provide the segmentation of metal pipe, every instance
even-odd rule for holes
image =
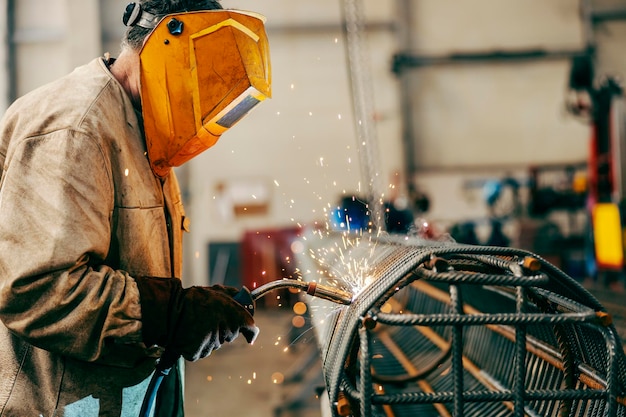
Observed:
[[[269,292],[279,289],[288,288],[298,289],[303,291],[312,296],[328,300],[339,304],[350,305],[354,296],[352,294],[339,288],[319,284],[315,282],[308,282],[292,279],[284,279],[282,280],[272,281],[261,286],[251,291],[252,300],[255,300],[264,296]]]

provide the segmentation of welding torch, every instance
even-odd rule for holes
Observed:
[[[347,305],[351,304],[353,297],[351,293],[338,288],[320,284],[313,282],[306,282],[294,279],[285,279],[268,282],[251,291],[245,286],[232,298],[241,305],[252,315],[254,315],[255,309],[255,301],[270,292],[275,290],[288,288],[301,290],[312,296],[328,300],[335,303],[340,304]],[[171,369],[179,358],[180,354],[166,350],[157,363],[156,368],[148,387],[147,392],[142,405],[139,417],[149,417],[151,410],[155,404],[159,387],[164,377],[168,375]]]

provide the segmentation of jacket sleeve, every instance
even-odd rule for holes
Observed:
[[[114,204],[114,191],[108,162],[97,142],[84,133],[68,130],[61,130],[13,143],[9,148],[0,185],[0,318],[10,331],[35,346],[57,353],[88,361],[98,360],[110,353],[111,348],[120,345],[141,345],[141,315],[136,282],[126,272],[114,270],[104,265],[111,239],[111,220]]]

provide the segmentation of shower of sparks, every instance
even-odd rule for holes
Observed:
[[[317,273],[325,277],[324,285],[334,285],[351,292],[354,298],[373,281],[371,260],[376,246],[375,240],[370,232],[365,232],[352,230],[351,220],[347,215],[341,225],[344,230],[340,237],[332,239],[326,244],[316,249],[309,249],[309,255],[319,267]],[[326,231],[321,229],[315,232],[324,242],[330,234]],[[331,226],[327,224],[327,230],[332,230]],[[382,233],[379,229],[378,234]]]

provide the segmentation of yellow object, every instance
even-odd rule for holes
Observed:
[[[588,183],[586,174],[578,173],[574,175],[572,182],[572,188],[575,193],[577,193],[581,194],[587,192],[588,187]]]
[[[208,11],[172,14],[162,19],[147,39],[140,54],[141,66],[141,98],[148,155],[152,169],[157,176],[165,177],[171,168],[182,164],[215,144],[221,135],[238,121],[260,102],[271,96],[271,79],[268,42],[264,27],[265,17],[254,13],[230,10],[213,10]]]
[[[593,208],[592,212],[593,232],[596,262],[599,268],[621,269],[624,261],[624,255],[620,214],[617,205],[610,203],[598,203]]]

